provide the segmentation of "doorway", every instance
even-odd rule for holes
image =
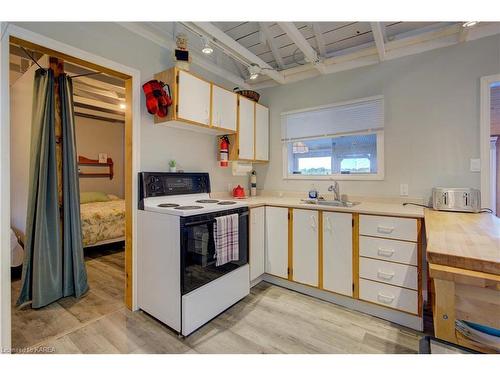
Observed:
[[[481,103],[480,130],[481,166],[481,193],[482,207],[490,208],[497,217],[500,217],[500,74],[498,75],[489,76],[481,78],[481,94],[480,99]]]
[[[8,93],[3,98],[9,98],[8,71],[8,57],[11,44],[33,51],[60,59],[67,63],[89,70],[101,72],[111,77],[115,77],[123,81],[124,99],[123,125],[124,129],[124,153],[123,157],[124,171],[125,226],[124,242],[125,246],[124,257],[125,268],[124,273],[124,305],[129,309],[135,309],[135,302],[133,272],[134,267],[133,256],[135,210],[132,209],[132,203],[136,197],[137,192],[133,188],[136,184],[138,168],[138,148],[140,76],[138,71],[102,58],[12,25],[7,25],[2,38],[2,78],[1,82],[2,94]],[[13,295],[2,300],[0,319],[1,347],[8,350],[11,346],[11,317],[10,300],[18,297]],[[10,262],[2,264],[0,273],[2,290],[1,296],[10,296]],[[9,139],[10,116],[4,112],[2,116],[2,140]],[[2,233],[9,233],[10,228],[6,228],[10,212],[9,204],[2,207]],[[2,164],[3,171],[9,172],[9,158],[3,156],[9,153],[9,147],[3,141]],[[6,178],[2,175],[3,198],[10,202],[10,189],[5,187],[13,177]],[[2,258],[10,257],[11,246],[7,246],[7,241],[2,241]],[[9,108],[9,100],[2,100],[2,109]]]

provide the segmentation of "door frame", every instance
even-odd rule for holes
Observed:
[[[490,85],[495,82],[500,82],[500,73],[495,75],[483,76],[480,80],[480,149],[481,171],[480,181],[481,199],[481,206],[487,208],[496,209],[491,207],[491,193],[490,148],[491,121],[490,114]]]
[[[130,310],[137,310],[137,282],[135,278],[137,266],[137,234],[137,212],[132,203],[137,201],[138,192],[136,188],[140,163],[140,97],[141,83],[140,71],[122,64],[69,45],[12,24],[2,22],[0,26],[0,95],[1,99],[0,118],[0,269],[0,352],[9,352],[11,348],[11,290],[10,267],[10,119],[9,66],[9,44],[11,37],[17,38],[53,51],[63,58],[81,60],[90,64],[95,64],[94,69],[121,74],[128,77],[125,82],[127,107],[125,115],[125,183],[126,209],[126,252],[125,256],[126,270],[125,303]]]

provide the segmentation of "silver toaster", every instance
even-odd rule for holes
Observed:
[[[472,212],[476,213],[481,211],[481,207],[480,190],[472,188],[446,188],[438,187],[432,189],[432,202],[434,210],[466,212]]]

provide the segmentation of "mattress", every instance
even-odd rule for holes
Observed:
[[[11,267],[17,267],[21,265],[22,265],[24,257],[24,250],[18,242],[17,238],[13,230],[12,229],[10,230],[11,236]]]
[[[125,201],[121,199],[104,202],[96,202],[81,204],[80,209],[82,230],[83,242],[84,247],[91,246],[103,241],[111,242],[110,240],[123,238],[125,234]]]

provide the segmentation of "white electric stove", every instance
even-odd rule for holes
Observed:
[[[210,198],[209,193],[203,193],[199,194],[192,194],[165,196],[159,196],[147,198],[144,199],[144,210],[180,216],[189,216],[221,211],[243,207],[248,207],[248,204],[244,201],[239,200],[215,199]]]
[[[139,175],[138,252],[138,304],[141,309],[152,315],[185,337],[244,297],[249,294],[248,235],[248,205],[242,200],[210,199],[210,181],[207,173],[187,173],[143,172]],[[214,224],[217,217],[238,214],[238,224],[239,259],[216,267],[215,255]]]

